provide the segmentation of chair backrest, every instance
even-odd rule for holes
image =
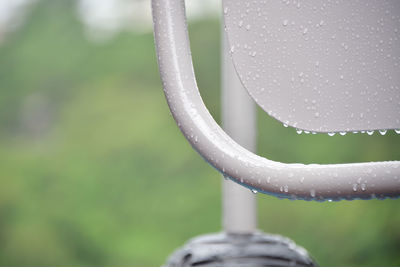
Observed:
[[[244,148],[227,135],[215,121],[204,104],[198,90],[191,55],[185,13],[184,0],[152,0],[152,7],[154,26],[154,34],[159,68],[165,95],[172,114],[182,132],[193,147],[202,157],[225,176],[255,191],[295,199],[320,200],[361,199],[395,197],[400,197],[400,161],[375,162],[369,163],[334,164],[321,165],[317,164],[290,164],[277,162],[258,156]],[[295,127],[319,131],[329,131],[348,130],[340,127],[341,123],[353,128],[352,123],[346,121],[347,116],[336,116],[338,122],[333,126],[328,127],[328,120],[335,124],[334,115],[326,119],[327,123],[320,121],[315,128],[307,128],[299,124]],[[395,102],[394,108],[389,105],[379,107],[375,104],[367,107],[378,109],[392,119],[384,119],[398,126],[398,99],[395,92],[390,103]],[[251,9],[251,2],[242,0],[225,1],[225,8],[226,18],[233,16],[229,8],[238,5],[238,18]],[[354,121],[354,129],[380,123],[372,114],[372,119],[366,116],[373,113],[367,112],[361,119]],[[321,107],[326,106],[333,112],[339,108],[330,106],[336,104],[327,98]],[[304,119],[304,124],[314,121],[315,113],[312,117],[303,116],[304,111],[297,114]],[[382,1],[388,6],[388,13],[392,12],[389,8],[399,6],[394,1]],[[320,3],[320,7],[315,4],[316,9],[328,6],[331,2],[324,3],[316,0],[312,3]],[[284,104],[275,104],[278,111],[284,110]],[[240,76],[242,65],[236,61],[236,66]],[[249,80],[265,79],[253,74]],[[250,31],[254,25],[245,24],[246,31]],[[362,99],[352,104],[365,106]],[[380,2],[376,1],[374,10],[379,10]],[[388,123],[377,128],[385,127],[392,128]],[[321,108],[321,117],[327,116]],[[263,11],[255,7],[262,17]],[[281,97],[277,99],[284,102],[286,97]],[[355,13],[362,12],[354,6]],[[241,75],[243,81],[247,81],[246,76]],[[346,105],[342,108],[358,108]],[[249,91],[255,89],[247,84]],[[392,81],[400,76],[391,76]],[[341,3],[345,1],[336,0],[335,3]],[[300,111],[304,105],[298,104]],[[353,1],[361,6],[360,1]],[[270,12],[278,12],[279,8]],[[290,120],[288,124],[295,126]],[[370,5],[373,0],[367,0]],[[324,63],[330,63],[325,58]],[[294,115],[293,110],[288,115]],[[335,101],[342,102],[341,98]],[[260,0],[260,5],[265,2]],[[335,61],[335,56],[330,58]],[[326,70],[326,75],[331,73]],[[250,57],[255,59],[257,55]],[[378,92],[377,98],[381,97]],[[255,12],[253,16],[259,15]],[[269,61],[268,57],[263,59]],[[382,90],[386,93],[388,89]],[[384,69],[390,71],[388,67]]]
[[[400,0],[367,0],[359,1],[343,0],[329,1],[323,0],[305,1],[293,0],[277,1],[223,0],[225,25],[235,68],[244,86],[262,109],[283,123],[303,130],[319,132],[332,132],[393,129],[400,129]]]

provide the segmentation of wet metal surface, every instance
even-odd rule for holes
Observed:
[[[287,0],[279,1],[223,0],[225,26],[229,41],[230,53],[240,79],[254,100],[270,115],[287,125],[303,130],[318,132],[334,132],[395,129],[400,128],[400,0],[371,0],[355,1],[341,0],[291,1]]]

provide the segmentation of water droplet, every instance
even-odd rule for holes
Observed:
[[[329,132],[328,135],[330,136],[334,136],[335,134],[335,132]]]
[[[283,126],[287,128],[288,126],[288,124],[284,123],[283,122]]]
[[[367,131],[368,136],[369,135],[373,135],[374,133],[374,131]]]
[[[311,189],[310,191],[310,195],[313,199],[316,195],[316,193],[314,189]]]
[[[339,132],[339,134],[343,136],[346,135],[346,132]]]
[[[307,34],[308,30],[308,28],[304,28],[303,33],[303,35]]]
[[[287,26],[288,24],[288,20],[284,20],[282,23],[283,26]]]
[[[385,135],[387,132],[387,130],[379,130],[379,132],[381,135]]]
[[[352,188],[355,193],[357,190],[358,185],[357,184],[353,184],[353,188]]]
[[[302,134],[303,131],[299,129],[297,129],[296,132],[298,134]]]
[[[287,185],[285,185],[284,188],[284,192],[286,192],[286,194],[289,190]]]
[[[361,190],[364,191],[366,190],[366,184],[364,183],[362,184],[361,185]]]
[[[227,14],[229,10],[228,7],[225,7],[224,10],[224,14]]]
[[[300,182],[301,183],[303,183],[305,178],[303,177],[301,177]]]
[[[400,129],[395,129],[395,131],[394,129],[395,133],[400,134]]]
[[[251,192],[255,194],[259,193],[258,192],[257,190],[253,189],[251,189]]]

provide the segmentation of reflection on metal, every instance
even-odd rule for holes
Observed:
[[[223,30],[222,35],[221,59],[222,63],[222,119],[223,128],[231,138],[247,149],[254,152],[256,149],[256,107],[254,102],[243,87],[239,80],[234,69],[227,47],[228,47],[226,37]],[[231,233],[250,233],[256,231],[257,219],[257,210],[256,195],[246,188],[239,185],[228,179],[223,179],[222,194],[222,223],[224,231]]]
[[[219,233],[221,234],[206,235],[197,237],[190,241],[183,247],[174,252],[169,258],[165,267],[179,267],[202,266],[237,267],[272,266],[280,266],[309,267],[317,266],[310,257],[305,249],[296,245],[292,240],[278,235],[265,234],[261,233],[243,234],[231,234]]]
[[[345,132],[351,131],[396,129],[400,127],[400,0],[374,0],[352,1],[345,0],[329,1],[324,0],[308,1],[263,1],[241,0],[223,0],[225,24],[234,65],[243,84],[257,104],[270,115],[287,125],[304,130],[318,132]]]
[[[194,74],[185,17],[184,0],[152,0],[152,7],[154,22],[154,32],[159,65],[164,91],[173,116],[184,135],[190,143],[202,156],[208,162],[226,176],[238,183],[256,191],[288,198],[323,201],[327,200],[384,198],[389,197],[398,197],[400,193],[400,161],[385,162],[323,165],[315,164],[306,165],[302,164],[288,164],[272,161],[254,154],[233,141],[220,127],[214,120],[204,105],[198,90]]]

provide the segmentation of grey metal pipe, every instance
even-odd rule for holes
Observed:
[[[172,114],[182,132],[192,146],[205,160],[222,173],[236,182],[257,191],[281,197],[296,199],[315,200],[365,199],[374,198],[396,197],[400,196],[400,162],[396,161],[367,163],[335,164],[324,165],[314,164],[288,164],[272,161],[256,155],[242,147],[230,138],[213,119],[204,104],[198,90],[194,74],[187,30],[184,0],[152,0],[154,31],[158,61],[164,91]]]
[[[233,139],[241,145],[251,151],[256,151],[256,109],[253,101],[243,87],[235,71],[229,52],[227,38],[224,30],[222,26],[221,39],[222,94],[222,120],[223,128],[228,134]],[[256,196],[249,190],[228,179],[223,179],[222,186],[222,206],[223,230],[229,233],[251,233],[255,231],[257,226],[257,213]]]

